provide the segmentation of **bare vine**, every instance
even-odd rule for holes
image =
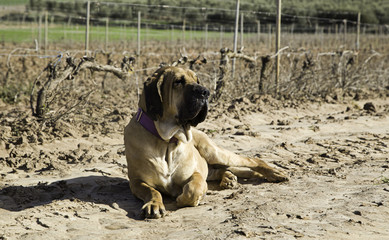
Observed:
[[[195,65],[202,65],[207,63],[207,59],[203,57],[200,60],[201,56],[202,55],[198,55],[196,58],[192,59],[189,58],[186,53],[184,53],[180,52],[181,57],[176,61],[175,61],[170,65],[173,66],[184,65],[188,63],[189,65],[189,69],[193,70]]]
[[[111,73],[123,81],[127,81],[129,76],[134,70],[134,65],[135,59],[131,57],[123,57],[120,67],[100,64],[96,62],[94,58],[86,57],[79,58],[77,59],[71,56],[67,56],[63,67],[59,66],[62,56],[60,58],[50,62],[38,76],[35,80],[33,84],[30,96],[30,106],[33,114],[37,119],[54,122],[73,111],[78,107],[87,101],[88,98],[97,88],[96,84],[91,80],[88,87],[89,90],[64,104],[57,109],[52,109],[53,105],[61,99],[74,89],[65,88],[61,87],[64,82],[69,81],[74,81],[76,76],[82,71],[89,70],[91,73],[96,72],[102,72]],[[41,79],[44,73],[46,73],[46,80],[42,83]],[[35,93],[35,88],[40,88],[36,91]]]
[[[229,62],[230,58],[234,58],[243,60],[251,66],[255,65],[256,61],[256,59],[247,55],[243,54],[242,52],[236,53],[227,48],[221,48],[220,51],[219,77],[216,83],[216,87],[215,92],[211,99],[212,103],[220,99],[225,88],[227,79],[230,74]]]

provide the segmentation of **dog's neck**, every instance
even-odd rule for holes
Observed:
[[[139,108],[137,113],[136,116],[136,121],[144,127],[144,128],[155,136],[164,141],[165,141],[160,135],[157,130],[153,120],[141,109],[143,108]],[[169,140],[169,143],[176,143],[177,145],[178,139],[174,137],[173,137]]]

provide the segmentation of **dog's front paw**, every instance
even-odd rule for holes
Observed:
[[[220,187],[223,189],[232,189],[238,186],[238,180],[236,176],[231,172],[230,171],[226,171],[223,175],[220,183]]]
[[[143,205],[142,209],[142,213],[146,219],[147,218],[157,219],[161,217],[164,217],[166,213],[165,207],[162,202],[154,201],[152,200]]]

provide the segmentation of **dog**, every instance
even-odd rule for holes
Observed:
[[[271,167],[260,159],[244,157],[219,147],[204,133],[194,128],[205,120],[208,110],[208,98],[210,94],[209,90],[200,84],[199,78],[193,71],[181,68],[168,66],[160,68],[150,77],[146,81],[139,102],[139,108],[137,113],[125,128],[124,133],[125,152],[128,169],[129,184],[132,192],[136,197],[144,201],[142,212],[146,218],[162,218],[166,213],[161,193],[176,197],[177,207],[197,206],[207,191],[207,180],[221,180],[221,188],[229,188],[234,186],[237,181],[237,177],[251,178],[253,177],[265,179],[270,182],[280,182],[289,180],[284,173]]]

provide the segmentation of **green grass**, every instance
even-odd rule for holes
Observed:
[[[1,0],[0,2],[0,6],[4,6],[19,5],[25,5],[29,3],[29,0]]]
[[[27,25],[23,27],[19,26],[12,26],[0,27],[0,41],[17,43],[28,42],[34,42],[34,39],[38,39],[38,30],[37,26]],[[77,42],[85,42],[85,26],[82,25],[69,27],[56,25],[48,28],[48,42],[66,42],[70,41]],[[141,40],[149,40],[168,41],[172,40],[175,41],[182,38],[183,35],[181,30],[167,30],[145,29],[141,29]],[[109,27],[109,42],[114,42],[126,40],[129,41],[137,41],[137,29],[128,27],[127,28],[115,27]],[[92,26],[90,29],[90,42],[96,41],[103,42],[105,41],[105,27],[101,26]],[[205,32],[199,31],[193,31],[191,32],[187,30],[185,33],[185,40],[194,39],[205,38]],[[208,32],[208,39],[218,39],[220,36],[220,32]],[[224,38],[232,37],[232,33],[228,33],[224,32]],[[44,29],[42,26],[41,33],[41,39],[44,40]]]

